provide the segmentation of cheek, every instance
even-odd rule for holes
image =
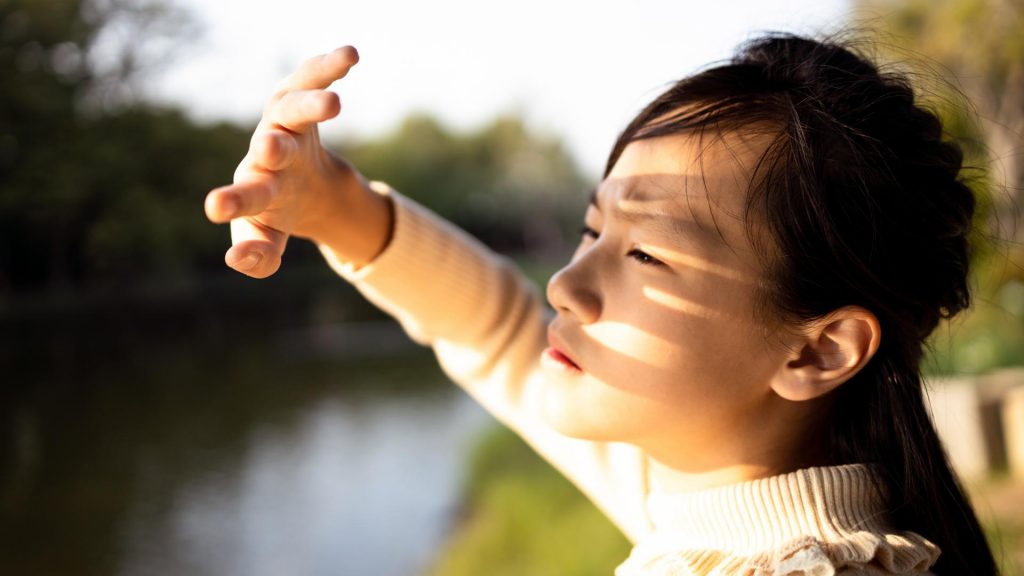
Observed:
[[[658,331],[648,329],[644,323],[631,323],[612,321],[603,321],[598,323],[584,327],[584,333],[593,341],[630,364],[640,364],[642,368],[672,369],[678,363],[681,350],[680,342],[659,336]]]
[[[674,410],[681,402],[687,403],[706,394],[708,390],[722,390],[718,382],[731,379],[723,371],[736,365],[735,358],[729,356],[721,349],[724,345],[717,336],[709,334],[706,321],[683,315],[661,313],[643,322],[602,321],[584,328],[588,343],[587,363],[585,368],[595,381],[608,390],[609,395],[616,395],[619,406],[629,405],[651,416],[657,409]]]
[[[642,296],[617,305],[609,303],[607,319],[583,328],[589,339],[608,353],[600,355],[597,368],[609,384],[646,396],[666,397],[676,393],[727,394],[730,389],[765,379],[771,359],[767,357],[763,328],[753,319],[752,291],[738,290],[736,285],[723,286],[698,281],[687,284],[686,291],[677,287],[648,283],[633,287],[632,293]]]

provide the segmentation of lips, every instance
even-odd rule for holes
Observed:
[[[571,357],[567,347],[552,327],[548,328],[548,339],[549,347],[543,353],[553,360],[567,368],[582,372],[582,370],[575,360]]]

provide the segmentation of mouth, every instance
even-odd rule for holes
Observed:
[[[544,350],[542,354],[542,359],[547,363],[556,367],[573,372],[582,373],[580,366],[565,352],[566,348],[552,330],[548,330],[548,339],[549,347]]]

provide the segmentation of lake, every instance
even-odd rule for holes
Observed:
[[[410,345],[394,324],[385,322],[250,334],[236,326],[180,330],[143,322],[94,324],[74,319],[45,325],[4,327],[2,438],[0,489],[0,574],[257,575],[418,574],[428,566],[460,514],[461,481],[468,448],[479,431],[494,421],[438,371],[430,352]]]

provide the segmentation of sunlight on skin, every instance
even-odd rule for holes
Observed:
[[[730,316],[730,314],[714,308],[707,307],[674,295],[662,290],[648,286],[643,288],[643,294],[651,300],[679,312],[707,319],[711,319],[724,316]]]
[[[653,480],[668,490],[690,490],[767,475],[789,466],[812,404],[787,401],[773,392],[772,383],[786,368],[789,352],[768,342],[766,327],[756,320],[754,309],[761,266],[742,219],[749,172],[760,151],[755,141],[712,141],[703,146],[687,135],[632,142],[597,191],[584,219],[588,231],[572,259],[548,284],[548,298],[557,313],[548,330],[554,346],[581,369],[576,371],[548,363],[550,383],[544,390],[545,416],[554,427],[571,436],[595,440],[628,442],[643,448],[651,457]]]
[[[642,362],[648,366],[664,369],[671,369],[676,361],[676,352],[677,344],[669,340],[657,336],[632,324],[621,322],[604,321],[583,327],[583,332],[597,343],[616,343],[608,347],[617,353],[634,360]]]
[[[655,200],[638,201],[634,200],[620,200],[616,205],[624,217],[634,216],[653,222],[661,222],[660,226],[656,224],[651,226],[658,229],[665,236],[673,235],[683,238],[690,236],[706,236],[713,242],[717,241],[732,247],[734,245],[722,239],[714,229],[709,230],[692,219],[675,218],[669,215],[674,211],[679,211],[679,201]],[[731,280],[752,284],[756,281],[751,276],[750,271],[744,271],[690,255],[672,247],[663,242],[650,247],[659,251],[659,259],[670,263],[719,275]]]

